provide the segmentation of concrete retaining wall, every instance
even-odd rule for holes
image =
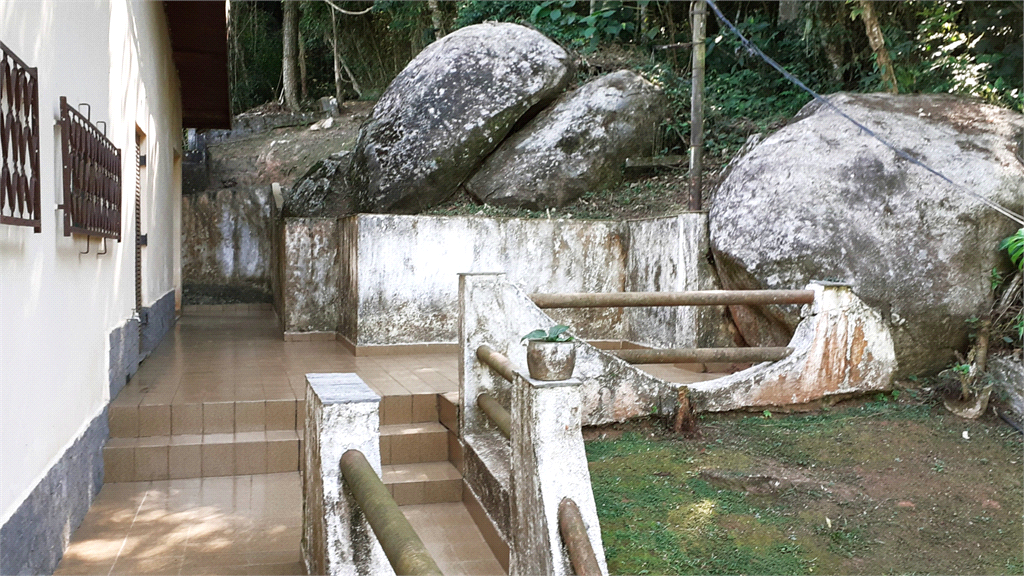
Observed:
[[[326,223],[312,227],[309,219],[286,219],[282,239],[282,261],[281,315],[286,333],[334,331],[359,348],[421,344],[455,345],[457,337],[457,274],[468,272],[501,272],[525,292],[599,292],[712,289],[719,287],[713,268],[708,261],[707,221],[704,213],[632,222],[508,219],[363,214],[339,219],[336,230]],[[638,309],[596,308],[548,311],[555,321],[571,325],[577,335],[590,340],[626,340],[653,346],[721,346],[733,343],[724,309]],[[338,262],[333,274],[322,268],[333,258]]]
[[[338,220],[330,218],[298,218],[285,220],[282,229],[281,293],[278,313],[286,334],[293,332],[336,332],[339,322],[339,271],[341,266],[339,245]]]
[[[688,213],[673,217],[628,222],[629,244],[626,261],[626,290],[631,292],[712,290],[721,288],[715,269],[708,257],[710,251],[706,213]],[[686,347],[727,347],[735,344],[726,307],[657,307],[625,309],[626,334],[624,340],[656,348]]]
[[[274,204],[269,186],[257,188],[236,188],[182,196],[182,282],[188,292],[212,291],[230,294],[233,288],[246,301],[264,294],[262,302],[270,300],[273,253]]]

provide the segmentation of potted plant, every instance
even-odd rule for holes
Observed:
[[[568,326],[562,325],[556,325],[548,330],[538,329],[527,334],[520,339],[527,342],[527,363],[530,377],[536,380],[547,381],[567,380],[571,378],[575,364],[576,350],[573,336],[567,333]]]

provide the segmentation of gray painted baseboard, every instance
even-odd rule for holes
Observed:
[[[140,336],[140,324],[138,319],[133,318],[126,321],[124,325],[111,331],[109,338],[110,345],[109,374],[110,400],[114,399],[130,378],[137,371],[140,360],[139,348]]]
[[[173,289],[148,307],[143,309],[140,318],[144,320],[140,327],[140,337],[139,352],[140,358],[145,358],[153,351],[175,322],[175,297]]]
[[[109,435],[108,411],[105,407],[92,421],[83,435],[77,439],[33,490],[12,516],[0,529],[0,575],[19,575],[53,574],[67,546],[70,536],[83,520],[93,499],[102,487],[104,471],[102,449]]]

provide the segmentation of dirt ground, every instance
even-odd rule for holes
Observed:
[[[743,414],[703,415],[696,438],[678,437],[656,422],[587,431],[587,450],[609,568],[613,574],[1024,574],[1024,530],[1022,526],[1024,453],[1020,434],[990,412],[977,421],[961,420],[919,390],[903,390],[866,400],[848,401],[824,411],[801,414]]]

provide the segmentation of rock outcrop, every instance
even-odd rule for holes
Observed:
[[[373,114],[360,132],[346,180],[358,200],[358,210],[366,212],[416,213],[446,200],[524,117],[530,117],[557,97],[569,80],[572,68],[569,56],[561,47],[535,30],[516,24],[491,22],[462,28],[427,46],[391,83],[374,108]]]
[[[345,183],[344,175],[351,162],[351,152],[342,151],[316,163],[302,176],[297,179],[292,189],[285,198],[282,214],[285,217],[311,217],[334,216],[352,213],[355,209],[355,201]]]
[[[466,184],[466,190],[487,204],[510,206],[535,210],[563,206],[578,198],[586,191],[611,187],[622,181],[622,165],[629,156],[650,156],[655,153],[656,137],[662,121],[669,115],[667,99],[660,89],[633,72],[623,70],[596,79],[563,96],[553,105],[503,143],[484,163]]]
[[[710,235],[718,272],[726,289],[798,288],[815,279],[849,282],[858,296],[883,316],[893,334],[899,375],[934,373],[953,359],[953,350],[967,346],[968,318],[982,315],[992,303],[991,269],[1010,267],[1007,258],[996,245],[1020,226],[986,205],[903,158],[824,106],[812,102],[787,126],[767,138],[736,160],[710,199]],[[1013,156],[1014,136],[1024,125],[1024,118],[1018,113],[946,95],[905,96],[836,94],[828,97],[838,107],[898,147],[977,194],[1018,212],[1024,201],[1024,166]],[[750,345],[785,345],[798,321],[797,310],[733,308],[733,318]]]

